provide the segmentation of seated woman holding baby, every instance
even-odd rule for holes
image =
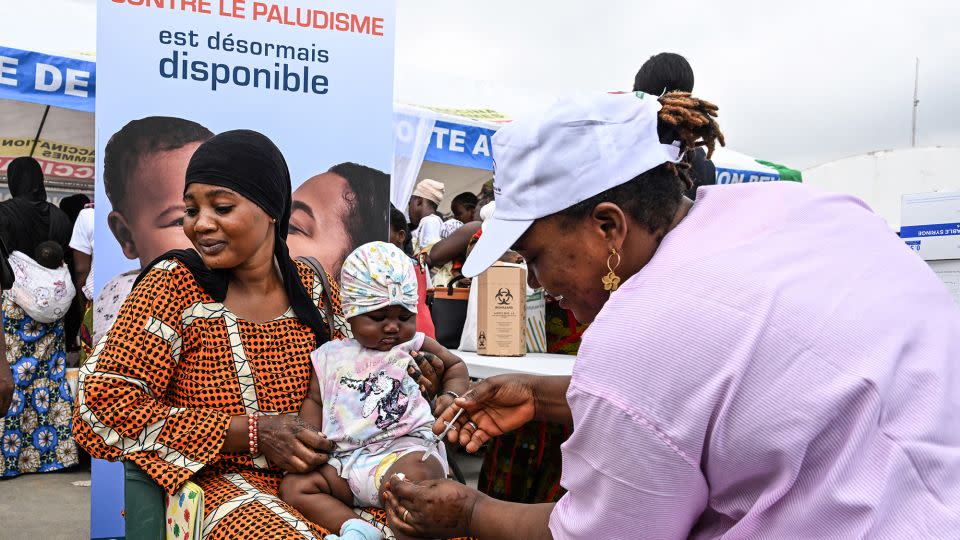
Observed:
[[[146,267],[111,328],[82,369],[74,427],[75,438],[96,458],[134,462],[170,495],[190,480],[204,490],[203,534],[207,538],[325,538],[333,528],[345,538],[378,538],[385,522],[384,511],[372,510],[378,528],[356,519],[352,506],[380,506],[376,488],[385,473],[401,472],[424,479],[443,475],[445,465],[428,430],[410,429],[398,437],[379,437],[376,449],[364,445],[350,429],[333,422],[345,409],[363,401],[360,411],[348,411],[373,420],[362,436],[376,436],[375,428],[388,433],[399,424],[418,427],[407,412],[422,414],[422,390],[451,391],[437,398],[436,409],[446,408],[466,387],[466,368],[454,355],[416,334],[403,287],[388,287],[387,305],[370,310],[372,299],[349,320],[358,337],[334,348],[332,341],[346,337],[329,325],[326,315],[342,317],[336,281],[291,258],[285,241],[291,207],[290,175],[281,152],[266,136],[240,129],[213,137],[198,148],[186,171],[184,232],[196,249],[170,251]],[[436,353],[445,366],[443,381],[429,380],[430,362],[419,362],[424,375],[407,367],[420,350]],[[359,359],[385,358],[382,376],[357,380],[366,373],[362,366],[343,361],[348,350]],[[393,463],[369,484],[347,492],[344,488],[358,472],[383,468],[376,460]],[[329,378],[336,361],[356,377]],[[295,507],[278,497],[285,473],[292,473],[283,490]],[[424,463],[410,436],[431,456]],[[323,393],[336,383],[334,398]]]

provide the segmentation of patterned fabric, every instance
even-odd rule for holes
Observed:
[[[416,273],[410,258],[394,245],[386,242],[372,242],[360,246],[347,257],[341,268],[341,285],[344,315],[347,319],[393,305],[398,305],[413,313],[417,313],[418,289]]]
[[[77,448],[72,435],[72,418],[73,398],[66,380],[66,356],[64,348],[64,332],[62,320],[48,324],[38,322],[29,317],[11,298],[8,291],[3,294],[3,331],[9,363],[13,372],[14,388],[13,400],[4,417],[0,419],[0,447],[2,454],[0,461],[0,477],[14,477],[24,473],[54,471],[78,464]]]
[[[257,324],[239,318],[220,303],[216,303],[198,286],[191,273],[174,259],[157,264],[126,300],[114,324],[81,370],[78,406],[75,413],[75,436],[93,456],[110,460],[127,459],[134,461],[169,493],[176,492],[189,478],[203,489],[206,509],[204,532],[208,538],[314,538],[326,532],[306,520],[276,496],[282,471],[270,468],[263,456],[219,453],[232,415],[258,411],[265,413],[297,413],[307,390],[310,370],[309,355],[314,346],[313,334],[289,310],[275,320]],[[319,307],[322,286],[305,264],[297,262],[299,276]],[[334,312],[339,313],[339,291],[331,278]]]
[[[426,429],[428,433],[434,420],[429,403],[423,397],[416,382],[406,372],[412,361],[411,352],[420,350],[424,340],[424,334],[418,332],[413,339],[384,352],[363,347],[356,340],[348,339],[328,342],[311,354],[311,360],[320,382],[323,410],[323,430],[329,440],[336,444],[337,450],[335,456],[343,459],[357,449],[372,444],[391,440]]]
[[[30,317],[39,322],[52,323],[65,317],[76,293],[68,267],[64,264],[55,269],[46,268],[23,253],[15,251],[9,255],[8,260],[14,272],[15,280],[9,293],[13,299]]]
[[[93,319],[93,303],[90,301],[86,301],[78,336],[80,344],[80,355],[81,365],[93,354],[93,339],[92,335]]]
[[[440,232],[441,239],[446,239],[463,226],[462,222],[456,219],[449,219],[444,222]]]
[[[102,288],[94,303],[95,309],[93,315],[93,342],[99,342],[113,323],[124,301],[131,291],[140,270],[133,270],[114,277]]]
[[[549,353],[574,355],[578,353],[583,334],[589,326],[578,322],[571,311],[560,307],[557,301],[546,302],[545,313],[545,328],[547,336],[547,349]]]
[[[176,540],[189,540],[193,538],[197,540],[202,537],[202,525],[204,510],[204,494],[202,489],[192,481],[187,481],[178,493],[171,495],[165,493],[166,517],[166,538]]]
[[[531,504],[555,502],[566,492],[560,485],[561,473],[561,444],[569,437],[571,430],[564,426],[539,422],[529,422],[517,430],[492,439],[484,457],[478,481],[478,490],[497,499],[512,502]]]

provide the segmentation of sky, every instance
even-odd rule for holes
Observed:
[[[616,0],[593,1],[545,0],[398,0],[395,87],[396,101],[451,107],[488,107],[518,118],[565,94],[630,89],[635,72],[648,57],[664,50],[685,55],[695,69],[695,94],[717,104],[729,147],[744,153],[801,168],[868,151],[910,146],[915,59],[920,58],[918,129],[920,146],[960,146],[960,34],[955,27],[960,17],[960,3],[955,0],[897,1],[808,0],[803,2],[751,2],[746,0],[663,2]],[[79,52],[95,52],[95,0],[5,0],[0,3],[1,44]]]

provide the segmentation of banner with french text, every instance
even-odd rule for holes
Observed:
[[[93,113],[94,106],[96,79],[96,66],[94,62],[85,60],[0,46],[0,99],[24,101]]]
[[[97,38],[95,287],[94,340],[108,329],[141,267],[171,249],[194,247],[183,232],[185,171],[192,154],[206,139],[229,130],[250,129],[268,136],[282,152],[290,170],[294,193],[288,240],[291,256],[314,256],[336,278],[343,259],[361,242],[388,238],[389,182],[393,148],[393,79],[396,0],[270,0],[99,0]],[[111,477],[105,473],[93,479],[93,537],[123,536],[121,509],[112,507],[109,492],[122,484],[122,472]]]

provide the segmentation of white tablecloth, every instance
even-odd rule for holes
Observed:
[[[474,352],[468,352],[453,350],[452,352],[463,360],[467,364],[470,376],[476,378],[485,378],[506,373],[522,373],[538,375],[571,375],[576,356],[567,355],[540,353],[530,353],[521,357],[504,357],[482,356]]]

